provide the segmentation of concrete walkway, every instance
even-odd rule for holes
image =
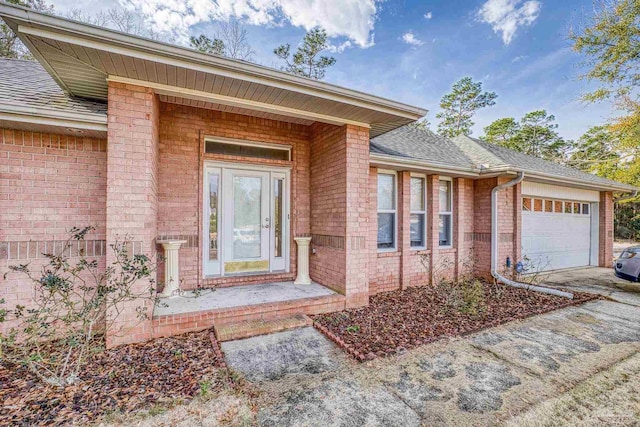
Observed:
[[[359,364],[339,352],[334,345],[312,328],[248,339],[224,344],[230,365],[254,381],[261,392],[258,401],[258,424],[265,426],[434,426],[491,425],[500,424],[536,404],[556,396],[599,372],[640,351],[640,307],[609,301],[594,301],[581,306],[568,308],[490,329],[470,336],[426,345],[401,355]],[[248,362],[256,352],[261,353],[261,363]]]
[[[547,277],[542,277],[542,283],[546,286],[567,289],[571,291],[575,291],[591,293],[602,295],[622,303],[640,306],[640,292],[631,292],[624,290],[634,285],[630,282],[619,278],[614,275],[613,269],[607,268],[589,267],[589,268],[565,270],[549,273]],[[635,284],[638,288],[640,290],[640,284]]]

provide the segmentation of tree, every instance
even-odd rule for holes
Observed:
[[[547,114],[546,110],[537,110],[527,114],[518,121],[513,118],[504,118],[496,120],[484,129],[485,134],[483,139],[491,143],[548,160],[559,162],[563,161],[568,144],[563,138],[559,136],[556,130],[558,126],[555,122],[555,116]]]
[[[493,122],[488,126],[484,128],[485,136],[482,138],[488,142],[509,148],[518,150],[519,147],[515,144],[517,134],[520,130],[520,124],[512,117],[499,119]]]
[[[422,118],[407,125],[416,129],[425,130],[430,130],[431,124],[429,120],[425,117]]]
[[[573,44],[573,50],[586,56],[585,64],[589,69],[582,77],[588,80],[595,80],[601,82],[604,86],[585,96],[585,100],[596,101],[611,97],[627,97],[640,82],[640,2],[636,0],[601,0],[594,5],[594,14],[585,28],[575,28],[570,31],[569,37]]]
[[[20,41],[17,36],[7,24],[0,20],[0,57],[22,59],[33,59],[33,58],[28,50]],[[48,13],[53,13],[53,6],[49,6],[42,0],[6,0],[10,4],[21,6],[38,11]]]
[[[241,26],[236,19],[228,23],[224,22],[220,23],[220,30],[216,32],[213,39],[203,34],[196,38],[192,36],[190,40],[191,47],[205,53],[229,57],[230,58],[248,61],[252,60],[255,53],[252,49],[249,43],[246,29]]]
[[[89,24],[108,28],[129,34],[135,35],[148,38],[155,40],[165,40],[165,34],[158,33],[148,26],[145,23],[141,16],[127,9],[115,7],[93,14],[86,13],[79,9],[73,9],[67,13],[67,18]]]
[[[469,135],[472,133],[471,128],[474,123],[471,119],[478,110],[482,108],[494,105],[497,95],[493,92],[482,92],[482,82],[473,82],[472,77],[465,77],[454,84],[451,92],[443,96],[440,102],[440,107],[443,111],[439,112],[436,117],[442,119],[438,126],[438,133],[447,137],[454,137],[458,135]]]
[[[224,47],[224,55],[230,58],[248,61],[252,61],[255,53],[248,42],[247,30],[236,20],[233,20],[229,22],[220,22],[220,29],[215,38],[222,40]]]
[[[291,56],[291,46],[288,44],[281,45],[274,50],[274,54],[279,58],[285,61],[286,65],[283,69],[292,74],[312,78],[319,80],[324,78],[326,69],[336,63],[335,57],[319,56],[320,53],[328,48],[327,38],[327,34],[325,30],[320,28],[314,28],[305,34],[302,45],[298,47],[295,53]]]
[[[618,137],[609,126],[600,125],[592,127],[573,144],[571,155],[567,161],[567,165],[587,172],[614,179],[620,162],[627,162],[629,158],[618,152],[616,148],[619,142]]]
[[[211,39],[202,33],[199,37],[190,36],[190,45],[192,48],[204,53],[222,56],[225,54],[225,46],[223,41],[219,39]]]

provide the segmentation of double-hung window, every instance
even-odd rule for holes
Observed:
[[[426,181],[424,177],[411,176],[410,192],[411,190],[410,202],[410,244],[413,249],[424,249],[426,245]]]
[[[377,185],[377,215],[378,223],[377,246],[379,250],[394,250],[396,246],[396,175],[393,173],[379,173]]]
[[[452,247],[452,219],[453,221],[452,212],[453,198],[452,183],[451,179],[441,179],[439,182],[439,247]]]

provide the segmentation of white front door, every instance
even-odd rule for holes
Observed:
[[[245,168],[207,167],[205,175],[204,232],[206,243],[204,247],[204,275],[232,275],[278,271],[286,271],[288,267],[287,259],[288,251],[288,175],[287,171],[265,170],[254,170]]]

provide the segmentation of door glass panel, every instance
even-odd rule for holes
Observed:
[[[219,175],[215,174],[210,174],[209,177],[209,260],[218,260],[218,227],[219,193]]]
[[[257,258],[261,258],[261,207],[262,179],[258,177],[234,176],[233,183],[234,210],[233,231],[233,245],[234,259]]]
[[[283,179],[274,179],[274,198],[273,202],[274,206],[274,218],[273,222],[274,230],[274,257],[282,257],[283,247],[282,238],[283,240]]]

